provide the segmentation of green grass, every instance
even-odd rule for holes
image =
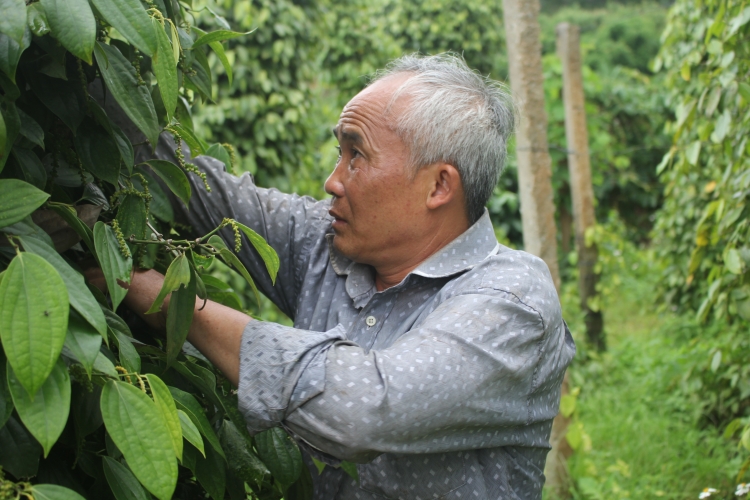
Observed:
[[[572,386],[581,388],[575,416],[582,424],[588,438],[569,460],[574,499],[696,499],[704,487],[720,489],[720,494],[711,498],[734,498],[734,477],[740,465],[735,444],[723,438],[716,428],[697,429],[686,398],[679,389],[679,382],[685,371],[685,349],[671,333],[679,323],[691,320],[656,311],[654,272],[635,272],[631,265],[604,303],[604,310],[609,351],[600,356],[581,348],[582,328],[572,300],[575,294],[570,290],[562,293],[564,308],[573,318],[580,352],[571,369]]]

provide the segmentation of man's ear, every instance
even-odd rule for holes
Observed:
[[[463,188],[459,172],[453,165],[446,163],[437,163],[425,168],[428,171],[430,187],[426,203],[428,209],[436,209],[443,206],[455,203],[459,203],[463,207]]]

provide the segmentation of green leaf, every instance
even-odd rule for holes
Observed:
[[[0,171],[1,173],[7,161],[10,157],[14,142],[20,131],[20,119],[14,102],[6,98],[7,99],[0,99],[0,111],[2,114],[6,132],[6,149],[0,157]]]
[[[79,218],[77,212],[73,207],[60,205],[52,205],[49,208],[57,213],[78,235],[82,239],[84,243],[96,258],[96,251],[94,243],[93,234],[92,230]]]
[[[37,122],[31,117],[18,107],[17,112],[19,116],[21,126],[19,132],[30,141],[43,149],[45,148],[44,143],[44,132]],[[0,151],[3,149],[0,145]]]
[[[69,317],[67,334],[64,343],[64,347],[69,350],[82,365],[90,378],[94,363],[99,353],[102,341],[102,337],[96,329],[76,313],[71,313]]]
[[[214,374],[210,371],[190,361],[178,362],[172,367],[186,379],[202,393],[217,407],[221,408],[223,403],[216,393],[216,379]]]
[[[67,49],[75,56],[91,65],[93,48],[96,40],[97,28],[95,17],[87,0],[41,0],[53,36]]]
[[[50,26],[44,9],[41,2],[31,3],[27,8],[27,24],[33,35],[41,37],[50,32]]]
[[[169,386],[169,390],[173,397],[178,410],[185,412],[195,426],[217,452],[223,456],[224,454],[219,441],[202,408],[195,398],[190,394],[179,389]]]
[[[101,402],[102,415],[109,436],[122,453],[134,474],[145,487],[160,500],[167,500],[171,498],[176,485],[177,475],[177,466],[170,434],[156,405],[143,391],[123,382],[108,380],[102,391]]]
[[[210,68],[203,48],[193,49],[192,52],[194,59],[192,66],[191,66],[195,73],[186,75],[187,76],[186,81],[192,84],[195,90],[196,90],[207,100],[212,100],[212,80]]]
[[[117,218],[126,241],[133,235],[137,239],[144,239],[146,230],[147,213],[144,199],[139,196],[133,195],[125,195],[122,199],[118,209]]]
[[[125,283],[130,283],[132,267],[132,258],[123,256],[114,230],[109,226],[100,221],[94,225],[94,241],[100,265],[106,280],[108,289],[113,303],[113,309],[117,309],[120,303],[127,293],[127,290],[118,284],[118,280]]]
[[[2,12],[2,16],[0,16],[0,32],[10,37],[17,43],[21,44],[26,26],[26,6],[24,0],[0,0],[0,12]]]
[[[17,146],[12,149],[11,154],[17,163],[21,173],[24,177],[26,181],[40,189],[44,189],[47,181],[47,173],[40,159],[33,151]]]
[[[221,442],[227,457],[227,463],[232,473],[249,484],[259,485],[263,480],[264,476],[269,475],[269,470],[254,453],[249,441],[245,439],[232,422],[224,420],[221,431]]]
[[[50,195],[23,181],[15,179],[0,179],[0,228],[14,224],[29,215],[46,201]]]
[[[173,193],[187,206],[188,206],[191,195],[191,187],[188,179],[185,173],[181,168],[169,161],[155,159],[144,162],[151,167],[155,174],[159,176]]]
[[[255,436],[255,444],[261,459],[271,472],[276,480],[287,487],[297,480],[304,465],[299,450],[294,442],[292,441],[284,430],[278,427],[273,428],[262,432]]]
[[[105,111],[93,99],[89,99],[89,108],[99,124],[111,135],[120,153],[120,157],[125,164],[131,174],[134,163],[134,154],[133,147],[129,139],[122,129],[109,119]]]
[[[167,344],[166,348],[167,358],[167,366],[172,365],[181,351],[183,345],[188,335],[195,308],[196,298],[196,279],[194,275],[194,271],[190,268],[188,260],[183,253],[181,257],[187,265],[187,270],[189,274],[188,283],[173,291],[171,297],[168,308],[166,322],[166,326]],[[184,263],[180,267],[185,267]]]
[[[7,377],[10,390],[16,410],[21,420],[29,431],[43,447],[45,459],[61,434],[66,424],[70,408],[71,394],[71,386],[70,379],[65,362],[59,358],[49,376],[33,397],[27,392],[18,380],[10,366],[7,367]]]
[[[174,259],[167,270],[162,287],[154,302],[145,314],[151,314],[159,311],[166,296],[170,293],[176,290],[182,285],[187,286],[191,278],[191,269],[188,261],[183,253]]]
[[[33,397],[52,371],[62,349],[67,328],[69,306],[68,295],[64,282],[56,270],[42,257],[23,251],[12,260],[0,285],[0,336],[8,361],[17,377],[28,393]]]
[[[225,147],[221,144],[215,143],[208,148],[204,154],[207,156],[210,156],[217,159],[222,162],[225,166],[228,172],[233,172],[234,165],[232,164],[231,157],[229,153]]]
[[[116,342],[119,350],[119,359],[122,366],[129,372],[139,373],[141,369],[141,359],[131,341],[131,337],[127,336],[116,330],[112,330]]]
[[[214,42],[210,42],[209,45],[215,53],[224,68],[227,75],[230,87],[232,85],[233,77],[233,72],[232,67],[226,55],[223,45],[220,42],[216,41]]]
[[[717,143],[721,143],[724,139],[729,131],[732,121],[731,114],[729,110],[726,108],[716,121],[714,130],[711,135],[712,142]]]
[[[742,260],[739,253],[737,249],[731,248],[726,251],[724,258],[724,262],[727,269],[732,273],[738,275],[743,273],[742,265]]]
[[[223,500],[226,483],[226,465],[225,458],[221,455],[213,448],[207,448],[205,458],[199,456],[196,460],[195,474],[196,478],[201,485],[214,500]]]
[[[92,120],[87,119],[82,122],[77,131],[75,139],[76,150],[84,168],[90,172],[96,177],[106,181],[117,188],[119,180],[121,161],[120,153],[117,144],[110,134]]]
[[[148,500],[149,496],[128,467],[108,456],[103,456],[103,469],[108,483],[116,500]]]
[[[53,484],[38,484],[31,487],[35,500],[86,500],[80,494],[68,488]]]
[[[207,149],[207,145],[195,135],[191,129],[179,124],[174,124],[169,127],[175,130],[181,137],[183,141],[187,144],[190,149],[192,158],[205,154],[205,150]]]
[[[30,30],[26,30],[23,38],[20,44],[7,35],[0,33],[0,70],[10,79],[12,83],[16,83],[16,70],[22,54],[30,44],[31,40],[31,34]]]
[[[263,260],[273,283],[275,283],[276,278],[280,264],[279,258],[276,252],[260,235],[250,228],[240,223],[236,224],[246,236]]]
[[[199,450],[205,458],[205,452],[203,439],[200,434],[199,430],[184,410],[179,409],[177,411],[180,423],[182,435],[185,439]]]
[[[123,110],[136,126],[143,132],[154,148],[157,142],[160,129],[154,105],[147,86],[138,84],[134,67],[120,52],[116,47],[97,42],[94,50],[96,61],[107,87]],[[107,3],[111,0],[96,0],[101,3]],[[149,21],[149,29],[151,29],[150,20]]]
[[[52,265],[62,279],[66,286],[70,305],[104,337],[106,334],[106,320],[95,298],[86,285],[83,276],[72,268],[51,246],[39,239],[21,235],[19,238],[25,250],[43,258]]]
[[[168,119],[168,121],[173,117],[177,105],[178,89],[177,69],[171,44],[163,26],[154,17],[152,20],[153,28],[157,38],[158,48],[152,59],[152,67],[158,83]]]
[[[117,377],[118,373],[113,363],[109,359],[109,358],[100,351],[95,359],[93,367],[94,371],[108,375],[112,377]]]
[[[193,48],[201,45],[208,44],[214,42],[218,42],[231,39],[250,34],[252,31],[243,33],[239,32],[235,32],[227,30],[217,30],[212,32],[203,34],[199,37],[193,42]]]
[[[28,477],[36,475],[42,450],[37,441],[29,433],[24,426],[11,416],[6,423],[5,426],[0,428],[0,466],[12,474],[17,477]]]
[[[139,0],[92,0],[93,4],[106,21],[118,31],[129,42],[151,58],[157,50],[157,39],[149,16]]]
[[[353,479],[358,482],[359,482],[358,470],[356,464],[346,461],[342,461],[340,465],[341,469],[342,469]]]
[[[81,92],[74,86],[73,82],[50,77],[37,72],[33,78],[29,79],[29,83],[34,93],[44,105],[58,117],[75,133],[79,125],[85,116],[86,110],[86,103],[79,98]]]
[[[152,396],[170,434],[175,455],[182,462],[183,446],[183,440],[182,427],[174,399],[165,383],[154,374],[150,374],[145,377],[148,381]]]
[[[299,478],[289,488],[285,493],[284,500],[312,500],[313,496],[313,481],[309,470],[307,467],[303,467]],[[356,474],[356,466],[354,469]]]
[[[7,369],[6,367],[7,363],[4,354],[0,351],[0,428],[2,428],[10,417],[14,408],[11,394],[8,386],[7,377]]]
[[[220,256],[224,262],[233,267],[242,275],[251,287],[255,295],[257,303],[260,304],[260,297],[256,286],[252,278],[245,267],[232,251],[226,248],[220,249]]]
[[[2,115],[2,111],[0,108],[0,158],[4,158],[10,153],[10,146],[6,152],[7,134],[7,130],[6,126],[5,121]],[[13,144],[8,144],[11,146]]]
[[[745,101],[746,102],[750,102],[750,84],[749,84],[745,82],[740,82],[738,86],[738,89],[740,94]]]
[[[701,148],[701,143],[699,140],[691,143],[685,150],[685,156],[687,160],[691,165],[696,166],[697,164]]]
[[[311,457],[312,460],[319,474],[321,474],[325,467],[327,467],[325,463],[318,460],[313,457]]]
[[[714,354],[711,361],[710,368],[713,373],[717,371],[721,364],[722,358],[722,354],[721,350],[717,350]]]

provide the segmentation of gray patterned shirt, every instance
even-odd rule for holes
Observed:
[[[195,175],[188,220],[198,231],[207,232],[228,216],[256,229],[277,251],[282,263],[275,286],[271,284],[260,258],[246,242],[240,256],[265,294],[294,320],[294,328],[252,319],[242,338],[239,393],[240,409],[253,433],[282,424],[311,454],[358,463],[359,484],[338,467],[326,467],[320,475],[310,462],[316,500],[384,499],[540,499],[552,420],[558,412],[562,376],[576,349],[563,321],[559,301],[546,265],[539,258],[498,244],[487,213],[466,232],[425,261],[396,286],[378,293],[371,268],[344,258],[332,247],[329,202],[256,187],[250,176],[232,177],[213,159],[202,157],[193,160],[207,173],[212,192],[207,194]],[[171,160],[173,145],[162,138],[156,156]]]

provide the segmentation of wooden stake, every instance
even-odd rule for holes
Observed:
[[[579,275],[579,292],[581,307],[585,315],[586,332],[587,340],[599,351],[605,350],[606,342],[603,331],[603,318],[600,309],[592,310],[588,302],[596,297],[596,284],[599,276],[595,273],[598,251],[595,244],[586,245],[586,232],[596,224],[586,121],[579,41],[579,27],[568,23],[562,23],[557,25],[557,52],[562,61],[563,75],[563,97],[565,113],[565,124],[569,171]]]
[[[560,283],[557,255],[556,230],[554,216],[553,193],[551,183],[551,161],[548,150],[547,127],[547,118],[544,106],[543,74],[541,56],[540,28],[538,18],[540,7],[539,0],[503,0],[506,43],[508,50],[511,88],[519,107],[520,119],[516,137],[516,148],[524,246],[526,251],[543,258],[548,267],[558,292]]]

